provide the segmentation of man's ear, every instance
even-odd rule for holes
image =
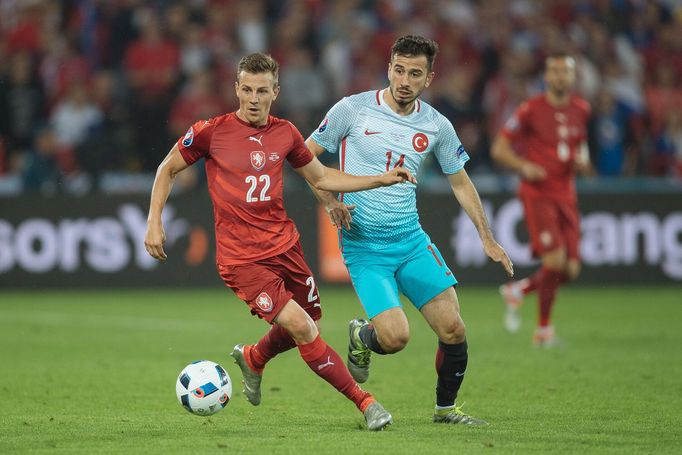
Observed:
[[[431,71],[433,72],[428,73],[427,76],[426,80],[425,87],[429,87],[429,86],[434,78],[435,76],[435,72]]]

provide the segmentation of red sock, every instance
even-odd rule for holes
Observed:
[[[555,301],[557,291],[560,285],[566,281],[566,276],[564,272],[549,269],[542,267],[538,273],[542,273],[541,281],[538,285],[539,319],[539,327],[545,327],[550,325],[551,313],[552,307]]]
[[[523,295],[526,295],[538,289],[540,283],[544,275],[542,266],[538,271],[526,279],[526,285],[522,289]]]
[[[298,345],[301,356],[311,369],[314,372],[329,383],[353,402],[363,412],[371,403],[375,401],[371,394],[362,390],[359,386],[353,379],[340,356],[318,335],[314,341],[308,344]]]
[[[245,357],[254,371],[261,373],[267,362],[279,354],[288,351],[297,345],[288,333],[281,326],[274,324],[268,332],[254,345],[245,347]]]

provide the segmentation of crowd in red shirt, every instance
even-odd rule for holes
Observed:
[[[540,92],[544,56],[557,49],[570,51],[578,58],[578,92],[593,105],[589,136],[594,162],[602,175],[682,175],[682,8],[676,1],[570,0],[409,1],[297,0],[203,0],[191,2],[145,0],[77,1],[27,0],[0,4],[0,174],[22,174],[25,188],[41,190],[45,182],[81,172],[97,178],[103,171],[152,172],[175,140],[198,118],[206,118],[236,109],[233,87],[235,62],[247,52],[269,51],[281,64],[282,95],[272,113],[292,120],[306,136],[323,113],[339,98],[350,93],[382,86],[386,83],[385,61],[395,36],[409,31],[436,39],[440,46],[434,84],[424,96],[453,122],[471,158],[471,172],[493,171],[488,154],[490,140],[520,102]]]

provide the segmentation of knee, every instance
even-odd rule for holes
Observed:
[[[568,263],[565,250],[563,248],[554,250],[542,256],[542,262],[543,266],[551,270],[558,271],[566,271]]]
[[[458,344],[462,342],[466,339],[466,328],[464,323],[461,317],[457,317],[456,320],[440,329],[438,332],[438,336],[441,341],[446,344]]]
[[[401,331],[399,332],[389,333],[384,335],[379,332],[377,333],[379,342],[384,351],[389,354],[398,352],[405,348],[408,343],[409,339],[409,331]]]
[[[557,271],[564,271],[568,274],[567,267],[568,269],[567,263],[565,259],[560,257],[556,257],[554,258],[550,258],[544,261],[543,262],[543,266],[550,270]]]
[[[297,344],[306,344],[315,340],[319,333],[317,326],[310,318],[304,317],[298,317],[292,319],[287,325],[286,329],[287,331]]]

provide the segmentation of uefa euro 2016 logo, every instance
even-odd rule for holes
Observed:
[[[186,133],[183,139],[182,143],[184,147],[189,147],[192,143],[194,138],[194,134],[193,129],[191,126]]]

